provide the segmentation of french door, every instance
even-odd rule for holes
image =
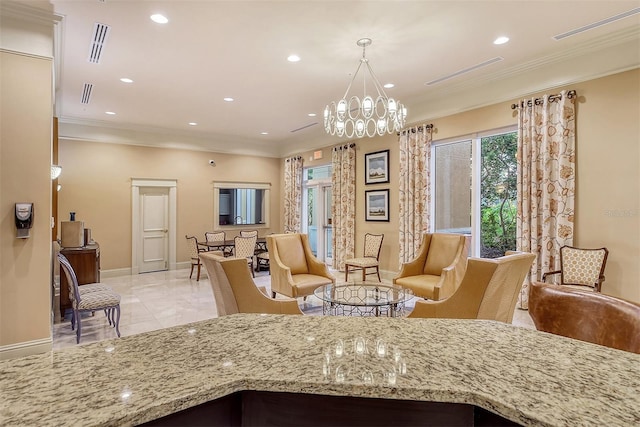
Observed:
[[[332,262],[332,228],[331,205],[331,184],[326,182],[316,183],[310,182],[303,184],[303,201],[302,232],[308,234],[311,248],[314,255],[321,261],[330,265]]]

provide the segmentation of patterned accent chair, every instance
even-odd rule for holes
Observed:
[[[307,234],[289,233],[287,234],[274,234],[266,236],[268,251],[270,255],[271,287],[273,298],[278,293],[292,298],[305,297],[312,294],[317,287],[331,283],[336,284],[336,279],[329,271],[326,265],[318,260],[313,254],[310,247]]]
[[[475,319],[492,320],[508,323],[512,322],[519,293],[535,258],[534,254],[522,252],[508,252],[505,256],[496,259],[476,258],[468,258],[468,265],[463,279],[460,285],[453,295],[441,301],[430,301],[420,300],[416,301],[415,307],[408,317],[435,318]]]
[[[537,330],[588,342],[608,347],[640,354],[640,305],[632,302],[595,292],[586,292],[560,285],[536,282],[530,284],[529,305],[529,312]]]
[[[249,237],[237,236],[235,237],[234,258],[244,258],[249,267],[251,271],[252,276],[255,277],[254,268],[253,270],[254,262],[254,256],[257,237],[257,232],[256,235]]]
[[[274,300],[268,297],[264,288],[260,289],[256,286],[248,272],[246,262],[238,258],[224,258],[221,252],[213,252],[200,253],[200,257],[204,264],[208,274],[213,292],[217,310],[218,316],[223,316],[238,313],[298,314],[302,314],[296,300],[290,299],[282,299]]]
[[[560,285],[582,290],[600,292],[602,284],[605,279],[604,272],[609,251],[605,248],[591,249],[584,249],[568,246],[564,246],[560,248],[560,269],[555,271],[544,273],[541,280],[545,282],[547,277],[553,275],[560,274]]]
[[[363,257],[345,260],[345,281],[348,281],[348,275],[350,271],[362,270],[362,281],[365,282],[366,275],[371,274],[376,274],[378,278],[378,281],[381,281],[379,273],[379,257],[384,235],[385,234],[374,234],[366,233],[364,240],[364,250]],[[375,268],[374,272],[366,273],[367,268]]]
[[[393,283],[412,290],[415,296],[433,300],[439,300],[447,298],[455,292],[464,277],[466,268],[470,241],[469,237],[461,234],[439,233],[425,233],[417,257],[410,262],[402,265],[399,275],[393,279]]]
[[[200,278],[201,269],[201,265],[202,265],[198,256],[200,252],[204,252],[205,251],[198,246],[197,240],[194,236],[190,236],[184,235],[187,240],[188,248],[191,261],[191,267],[190,274],[189,278],[191,279],[195,267],[197,266],[197,282]]]
[[[80,288],[92,285],[85,285],[79,286],[76,274],[67,258],[59,252],[57,256],[60,264],[60,267],[66,276],[69,287],[73,313],[71,320],[72,330],[76,328],[76,339],[79,344],[82,331],[81,320],[81,314],[85,312],[92,312],[103,310],[107,317],[109,324],[115,328],[118,337],[120,337],[119,325],[120,315],[120,295],[115,292],[105,285],[100,285],[106,287],[101,289],[96,286],[81,292]]]

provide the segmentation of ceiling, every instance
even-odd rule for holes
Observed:
[[[52,0],[55,12],[63,18],[57,28],[56,59],[56,109],[62,137],[78,139],[281,157],[341,142],[339,138],[326,135],[322,121],[324,106],[343,95],[363,53],[355,41],[366,36],[374,41],[365,53],[380,82],[396,84],[386,94],[401,101],[408,109],[407,123],[415,123],[489,104],[516,99],[534,93],[640,66],[640,1],[180,1]],[[98,63],[88,61],[96,22],[110,27]],[[149,17],[158,12],[170,19],[166,25],[152,22]],[[493,45],[494,38],[504,35],[511,39],[505,45]],[[594,27],[557,40],[553,37],[590,26]],[[89,96],[82,102],[85,84],[93,85]],[[297,64],[286,60],[291,53],[301,57]],[[133,84],[119,81],[123,76],[133,80]],[[223,97],[234,97],[234,102],[224,102]],[[606,20],[627,12],[621,19]]]

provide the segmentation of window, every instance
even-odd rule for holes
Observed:
[[[497,132],[471,138],[451,141],[434,142],[431,168],[432,178],[432,205],[433,231],[467,234],[472,235],[470,255],[492,258],[504,255],[505,250],[515,250],[516,216],[516,161],[517,133],[511,130],[506,132]]]

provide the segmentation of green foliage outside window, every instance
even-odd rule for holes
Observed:
[[[493,258],[501,256],[508,250],[515,250],[516,246],[517,180],[517,164],[516,160],[517,144],[517,133],[506,134],[482,138],[481,176],[481,256],[487,258]]]

